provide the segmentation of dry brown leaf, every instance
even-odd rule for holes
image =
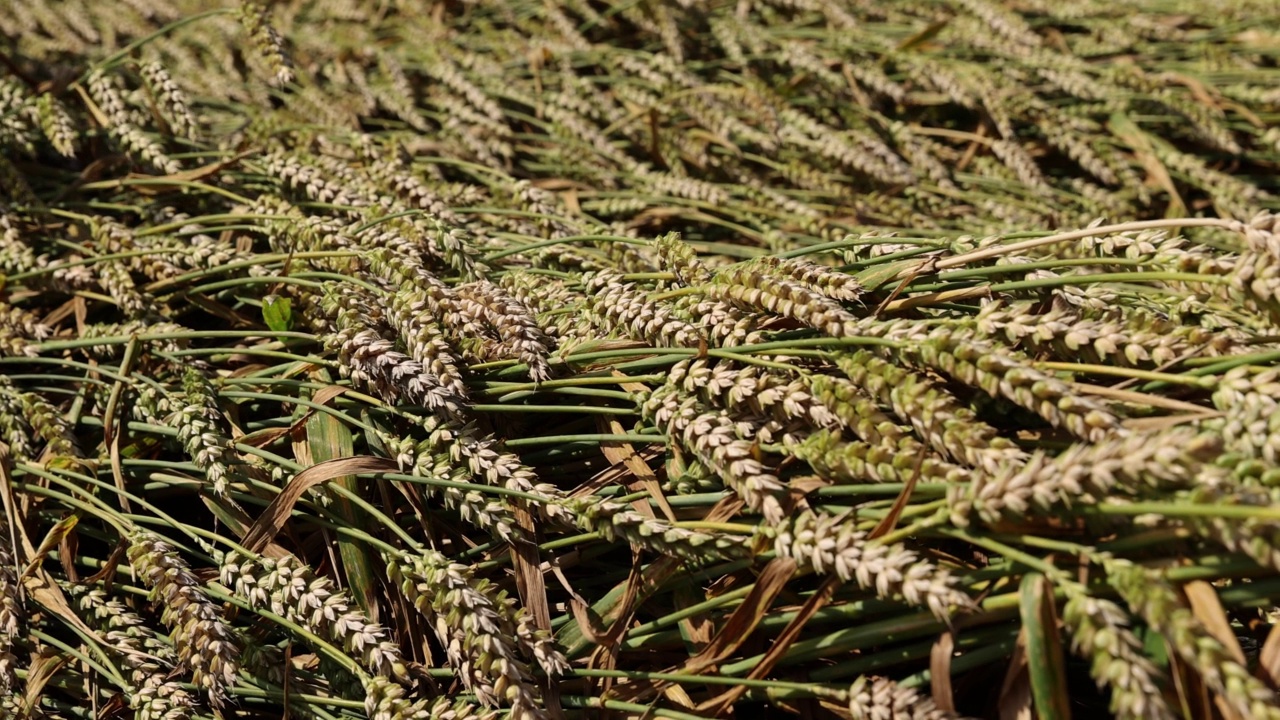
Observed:
[[[79,575],[75,565],[75,560],[80,557],[79,548],[79,534],[72,530],[63,536],[59,544],[59,559],[65,578],[72,583],[79,583]]]
[[[990,286],[984,285],[979,285],[966,288],[924,293],[894,300],[884,305],[883,312],[890,313],[914,308],[931,306],[942,303],[979,298],[989,298],[993,295]]]
[[[1242,665],[1246,663],[1244,654],[1214,587],[1206,581],[1196,580],[1182,585],[1182,590],[1187,599],[1193,613],[1211,635],[1222,644],[1233,660]],[[1214,698],[1215,705],[1225,720],[1245,720],[1232,706],[1215,693]]]
[[[1140,432],[1160,432],[1180,425],[1212,419],[1222,415],[1217,412],[1207,412],[1193,415],[1182,415],[1145,418],[1131,418],[1124,420],[1121,424],[1125,429]]]
[[[61,321],[70,316],[75,312],[75,300],[83,300],[80,298],[74,298],[65,302],[52,311],[46,314],[42,319],[42,323],[51,327],[56,327]],[[14,301],[11,298],[10,302]]]
[[[257,319],[239,312],[223,304],[205,297],[196,295],[190,295],[185,298],[192,305],[216,317],[225,321],[230,327],[246,329],[256,327],[259,323]],[[252,355],[236,353],[232,353],[227,356],[227,362],[234,364],[251,362],[255,359]]]
[[[921,30],[898,43],[897,51],[908,51],[923,46],[938,35],[945,28],[953,21],[949,18],[945,18],[932,23]]]
[[[563,203],[569,216],[580,216],[582,212],[577,190],[571,189],[557,194]]]
[[[1252,125],[1258,129],[1266,130],[1269,126],[1266,122],[1248,107],[1240,103],[1225,99],[1221,99],[1220,103],[1223,109],[1229,111],[1242,117]]]
[[[109,462],[114,484],[119,491],[118,497],[122,509],[126,512],[131,512],[131,505],[129,499],[125,493],[126,487],[123,472],[122,458],[120,452],[121,434],[115,434],[106,441],[108,448]]]
[[[639,589],[643,582],[643,567],[639,549],[632,549],[632,565],[624,589],[622,600],[608,614],[613,618],[609,629],[602,634],[593,630],[599,639],[597,647],[589,656],[587,666],[592,669],[613,670],[617,669],[620,641],[631,621],[639,598]],[[591,685],[596,688],[595,694],[602,697],[610,694],[618,679],[606,677],[590,681]],[[579,616],[579,608],[574,608],[575,617]],[[583,612],[583,616],[590,619],[590,614]]]
[[[1201,415],[1218,416],[1222,413],[1210,408],[1179,400],[1136,391],[1121,389],[1076,381],[1072,383],[1074,387],[1084,393],[1132,404],[1141,407],[1159,407],[1177,411],[1182,411],[1193,415]]]
[[[100,127],[107,128],[112,126],[110,120],[88,93],[87,88],[81,84],[77,84],[73,87],[79,95],[86,108]]]
[[[785,655],[800,634],[804,627],[817,611],[827,605],[841,583],[838,577],[831,576],[826,579],[817,591],[806,601],[786,627],[774,640],[769,649],[748,675],[748,679],[757,680],[765,678]],[[732,707],[747,689],[746,685],[738,685],[721,695],[699,705],[699,711],[710,712],[712,716],[718,716]]]
[[[309,489],[321,483],[343,476],[363,473],[396,471],[398,466],[392,460],[370,456],[357,456],[326,461],[311,466],[296,475],[267,508],[250,529],[241,544],[252,552],[260,552],[273,540],[285,523],[298,499]]]
[[[1196,618],[1200,620],[1211,635],[1225,647],[1235,661],[1243,665],[1246,661],[1244,654],[1214,587],[1206,581],[1196,580],[1183,584],[1182,589]]]
[[[323,406],[328,404],[333,399],[347,392],[350,388],[334,385],[329,385],[315,392],[311,400],[314,404]],[[309,412],[315,412],[313,409]]]
[[[112,584],[112,579],[119,564],[126,556],[127,550],[127,543],[121,538],[106,561],[102,565],[98,572],[91,576],[84,579],[83,584],[87,586],[92,586],[102,582],[105,590],[110,591]]]
[[[932,254],[904,269],[898,275],[902,280],[873,312],[873,316],[879,316],[905,291],[906,287],[921,277],[926,277],[937,273],[940,256],[936,254]]]
[[[580,629],[581,634],[591,643],[595,645],[601,644],[606,636],[606,631],[602,629],[600,624],[593,615],[590,605],[579,596],[575,594],[571,598],[569,603],[571,612]]]
[[[16,551],[12,553],[13,571],[16,576],[20,569],[21,560],[24,554],[21,550],[25,550],[28,557],[34,550],[26,533],[10,472],[10,458],[7,445],[0,442],[0,502],[3,506],[9,536],[0,540],[5,542]],[[20,584],[18,592],[22,592]],[[18,545],[21,537],[22,544]]]
[[[252,152],[245,152],[233,157],[188,170],[161,176],[133,173],[128,174],[125,179],[146,179],[156,181],[169,181],[177,183],[196,182],[216,174],[226,168],[253,154]],[[162,185],[149,183],[148,185],[131,185],[131,191],[144,195],[152,195],[164,192],[170,192],[184,189],[183,185]]]
[[[96,633],[83,622],[70,606],[65,596],[51,575],[41,567],[37,567],[31,575],[24,580],[22,584],[29,597],[46,609],[89,637],[97,637]]]
[[[841,703],[825,698],[817,698],[817,706],[839,720],[851,720],[852,716],[850,712],[847,704]]]
[[[242,365],[229,372],[226,377],[233,378],[240,378],[255,374],[260,371],[265,369],[270,366],[260,363],[249,363],[251,364]]]
[[[257,448],[263,448],[291,432],[295,428],[291,426],[282,428],[267,428],[246,434],[236,439],[237,443]]]
[[[955,712],[954,695],[951,682],[951,665],[954,653],[955,639],[953,633],[949,631],[940,635],[931,648],[930,659],[930,683],[932,691],[932,698],[939,709],[945,712]]]
[[[1166,652],[1169,658],[1172,679],[1182,707],[1186,712],[1186,717],[1195,718],[1213,718],[1213,713],[1209,693],[1195,669],[1188,666],[1174,648],[1166,640]]]
[[[693,710],[697,706],[681,685],[672,683],[665,686],[662,690],[664,696],[673,703],[687,710]]]
[[[575,556],[575,552],[568,555],[560,557],[552,557],[547,562],[551,572],[557,579],[563,589],[573,598],[584,604],[587,602],[576,591],[564,573],[563,568],[566,558],[571,558]]]
[[[52,550],[62,542],[63,538],[75,528],[81,517],[77,514],[73,514],[60,520],[51,527],[39,546],[33,550],[27,551],[28,563],[19,576],[17,580],[22,581],[38,567]]]
[[[552,629],[549,604],[546,593],[545,579],[540,569],[541,565],[538,546],[532,542],[511,542],[511,556],[516,579],[517,590],[524,608],[528,610],[538,628],[549,633]],[[564,714],[559,702],[557,683],[548,683],[544,690],[544,706],[555,720],[562,720]],[[534,518],[525,505],[521,503],[514,506],[513,513],[517,522],[531,537],[535,537],[537,529]]]
[[[667,687],[679,687],[664,681],[639,678],[622,679],[612,678],[613,684],[605,691],[596,690],[597,694],[603,699],[616,700],[633,703],[646,703],[657,697]],[[605,683],[601,682],[597,687],[602,687]]]
[[[58,669],[68,661],[68,656],[46,654],[52,652],[52,648],[45,648],[44,652],[33,660],[27,670],[27,679],[22,704],[17,712],[17,717],[21,718],[37,716],[32,712],[39,706],[46,685],[56,674]]]
[[[814,475],[797,477],[790,480],[788,484],[793,495],[793,501],[797,501],[802,497],[821,488],[827,487],[833,484],[830,480]]]
[[[1031,720],[1033,716],[1033,700],[1026,654],[1026,632],[1025,628],[1019,633],[1001,690],[998,703],[999,713],[999,720]]]
[[[551,191],[558,191],[579,189],[582,190],[590,190],[595,189],[590,186],[569,178],[542,178],[530,180],[530,184],[541,189]]]
[[[701,652],[712,639],[714,632],[714,626],[709,617],[704,613],[700,613],[681,619],[680,624],[690,644],[694,647],[696,651]],[[704,599],[694,587],[689,585],[682,585],[673,592],[672,597],[675,610],[681,611],[698,604]]]
[[[787,484],[788,492],[788,506],[800,510],[809,509],[808,495],[817,490],[832,484],[832,481],[823,478],[815,475],[792,478]]]
[[[669,521],[676,522],[676,517],[663,492],[656,476],[630,443],[622,442],[607,442],[600,445],[601,451],[612,465],[625,467],[630,473],[624,477],[627,487],[633,491],[644,490],[655,501]],[[626,434],[626,429],[616,419],[601,417],[596,420],[601,432],[608,434]],[[632,503],[636,510],[650,518],[657,517],[649,503],[643,499],[638,499]]]
[[[684,567],[683,561],[673,557],[663,557],[644,568],[640,575],[638,592],[643,593],[651,592],[669,580]],[[626,593],[623,587],[620,597],[616,589],[607,593],[604,600],[599,603],[600,611],[612,617],[617,616],[617,608],[624,603]],[[585,650],[584,645],[593,642],[580,632],[581,638],[573,638],[565,643],[570,657]],[[584,627],[598,634],[603,634],[602,630],[592,629],[600,625],[591,625],[592,619],[587,619],[585,625],[575,623],[575,627]],[[575,593],[561,573],[556,572],[572,597]],[[578,596],[577,600],[584,611],[589,605],[587,601]],[[599,616],[590,614],[589,618],[594,618]]]
[[[1126,143],[1132,148],[1134,156],[1157,184],[1168,194],[1169,200],[1166,217],[1173,218],[1187,215],[1187,208],[1166,166],[1160,161],[1150,140],[1137,124],[1124,115],[1115,113],[1107,125],[1115,137]]]
[[[702,520],[709,522],[724,522],[729,520],[736,516],[745,505],[744,501],[736,494],[731,494],[724,497],[716,503]]]
[[[618,484],[629,471],[624,467],[610,465],[568,492],[568,497],[575,498],[583,498],[590,497],[596,494],[602,489],[611,485]]]
[[[1280,689],[1280,623],[1272,627],[1260,651],[1258,667],[1255,675],[1273,689]]]
[[[291,444],[295,462],[301,465],[310,467],[316,463],[312,453],[305,426],[305,422],[301,423],[292,423],[288,430],[291,437]]]
[[[517,587],[523,606],[531,612],[540,629],[550,630],[550,611],[546,596],[544,577],[540,569],[541,564],[537,545],[529,542],[513,542],[511,555]],[[514,512],[518,524],[532,535],[536,532],[533,516],[524,507],[515,507]]]
[[[248,532],[253,521],[245,510],[236,503],[202,494],[201,498],[206,506],[225,526],[239,538],[243,538]],[[284,547],[274,542],[270,542],[262,551],[262,555],[273,560],[278,560],[291,555]]]
[[[132,373],[140,345],[138,338],[134,334],[127,343],[118,373],[118,379],[113,383],[103,418],[104,441],[108,449],[108,456],[114,484],[119,491],[118,499],[124,512],[132,512],[130,501],[126,493],[126,484],[124,479],[120,449],[122,437],[116,430],[116,415],[119,410],[125,384]]]
[[[639,550],[633,550],[631,568],[627,579],[625,583],[622,601],[606,617],[612,621],[605,639],[611,650],[615,648],[618,642],[624,634],[640,598],[640,591],[644,584],[644,567]]]
[[[717,664],[730,656],[752,633],[796,571],[797,565],[793,559],[779,557],[769,562],[761,571],[751,591],[713,639],[700,653],[687,661],[680,672],[697,674]]]
[[[128,703],[123,693],[116,693],[99,708],[95,716],[95,720],[108,720],[118,717],[133,717],[133,713],[129,712]]]
[[[641,587],[645,585],[645,577],[639,557],[633,550],[633,561],[628,577],[623,584],[623,594],[621,599],[608,613],[607,617],[597,621],[589,605],[574,592],[570,605],[575,618],[579,623],[586,638],[603,647],[616,645],[625,630],[627,621],[634,609]],[[603,629],[602,621],[611,620],[608,629]],[[662,578],[655,581],[661,583]]]
[[[1202,105],[1216,111],[1221,115],[1222,105],[1221,99],[1216,97],[1202,82],[1190,76],[1176,72],[1166,72],[1163,76],[1188,88],[1195,99]]]
[[[87,302],[83,296],[77,296],[70,301],[74,316],[77,332],[77,336],[83,337],[86,325],[88,311]]]

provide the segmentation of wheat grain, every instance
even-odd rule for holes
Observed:
[[[948,720],[957,716],[953,713],[939,710],[933,700],[910,688],[902,687],[887,678],[879,677],[874,678],[860,677],[849,688],[849,712],[854,720]]]
[[[969,515],[975,513],[988,523],[995,523],[1004,515],[1024,515],[1029,512],[1050,512],[1065,506],[1096,503],[1111,495],[1140,495],[1145,487],[1176,489],[1196,483],[1213,482],[1213,474],[1202,464],[1220,453],[1221,445],[1216,438],[1189,428],[1175,428],[1168,431],[1146,434],[1135,434],[1091,444],[1076,444],[1053,459],[1043,452],[1034,453],[1025,464],[1005,467],[990,475],[977,474],[967,488],[956,487],[951,494],[952,521],[959,525],[967,524]]]
[[[779,522],[785,515],[789,501],[785,486],[773,471],[756,458],[752,441],[745,438],[760,428],[761,423],[743,418],[736,419],[725,411],[708,409],[695,398],[682,398],[674,386],[669,384],[652,393],[644,405],[644,414],[660,427],[665,427],[669,436],[679,438],[682,444],[702,462],[719,474],[729,488],[738,493],[749,507],[762,513],[769,522]]]
[[[172,78],[162,62],[155,60],[141,64],[140,72],[155,97],[174,133],[192,140],[198,140],[198,123],[191,111],[185,93]]]
[[[920,558],[901,544],[881,545],[870,541],[866,532],[856,530],[845,516],[805,510],[765,531],[778,555],[796,560],[801,566],[823,574],[832,574],[845,582],[856,581],[861,588],[874,590],[880,598],[902,597],[908,604],[927,607],[937,618],[946,619],[953,610],[965,610],[974,608],[974,601],[956,587],[958,580],[946,570]]]
[[[291,83],[295,78],[295,71],[291,60],[284,47],[284,43],[280,35],[270,23],[268,17],[268,7],[251,0],[244,0],[240,3],[238,16],[258,51],[273,74],[274,83],[282,86]]]
[[[380,677],[374,677],[369,682],[369,688],[365,702],[365,710],[370,720],[493,720],[497,715],[497,711],[480,709],[463,700],[450,702],[447,698],[442,697],[432,701],[427,699],[409,700],[403,687]]]
[[[107,130],[126,150],[137,154],[140,159],[166,174],[176,173],[182,169],[180,164],[165,153],[163,146],[145,133],[139,125],[145,121],[126,105],[122,95],[123,88],[117,76],[98,70],[90,75],[87,83],[90,94],[101,109],[108,123]]]
[[[135,530],[128,536],[128,555],[135,571],[151,591],[151,598],[163,607],[163,621],[173,629],[174,644],[181,665],[189,671],[195,684],[206,691],[210,705],[220,708],[228,698],[228,690],[235,683],[241,644],[237,632],[226,620],[219,606],[208,597],[199,581],[174,547],[156,535],[144,530]]]
[[[388,577],[428,620],[450,661],[466,684],[485,705],[506,704],[510,709],[510,716],[522,720],[538,720],[547,717],[538,688],[534,684],[527,665],[519,656],[516,629],[517,620],[510,601],[486,582],[474,580],[466,566],[451,561],[439,553],[429,551],[419,554],[387,557]]]
[[[887,434],[889,439],[898,439],[899,433],[885,424],[889,419],[859,400],[863,391],[892,409],[899,419],[909,423],[929,446],[961,463],[990,472],[1000,468],[1016,466],[1026,455],[989,424],[979,419],[973,411],[962,406],[955,397],[924,377],[880,359],[867,350],[837,359],[837,364],[848,378],[849,384],[838,378],[814,378],[815,389],[825,388],[824,397],[836,396],[832,408],[844,408],[843,415],[847,426],[856,429],[867,442],[875,442],[877,436]]]
[[[1133,632],[1131,619],[1122,608],[1109,600],[1092,596],[1078,588],[1069,590],[1062,617],[1072,636],[1071,649],[1090,661],[1091,674],[1099,685],[1109,687],[1111,692],[1110,709],[1117,717],[1136,720],[1171,720],[1176,716],[1166,701],[1163,692],[1168,680],[1143,652],[1142,642]]]
[[[122,663],[129,669],[132,682],[129,704],[140,720],[187,720],[195,710],[196,701],[181,685],[168,677],[179,661],[171,645],[163,641],[152,631],[145,618],[129,609],[127,605],[99,588],[81,589],[78,605],[89,621],[102,635],[108,647],[120,656]]]
[[[371,674],[404,679],[406,670],[398,648],[389,638],[389,633],[384,627],[371,621],[346,592],[339,590],[330,578],[316,576],[312,570],[291,555],[275,560],[261,558],[244,558],[228,555],[221,564],[220,573],[221,582],[249,602],[252,607],[268,609],[301,625],[317,635],[332,640],[359,660]]]
[[[19,642],[24,636],[23,628],[25,615],[22,596],[15,571],[16,561],[7,543],[0,543],[0,707],[12,711],[17,702],[18,679],[15,671],[18,667]],[[8,536],[9,528],[7,522],[0,520],[0,532]]]
[[[1245,667],[1234,660],[1226,649],[1180,601],[1176,591],[1158,573],[1119,559],[1105,561],[1109,581],[1136,612],[1168,641],[1170,648],[1198,671],[1205,684],[1234,709],[1247,718],[1280,718],[1280,709],[1273,691],[1249,673]]]
[[[701,335],[693,325],[676,317],[669,307],[650,301],[631,284],[623,281],[619,273],[607,271],[600,271],[583,277],[590,296],[588,300],[593,322],[606,332],[622,332],[636,339],[648,341],[660,346],[677,347],[696,346]]]
[[[7,355],[33,357],[38,354],[37,342],[46,339],[53,332],[50,327],[40,322],[38,318],[23,309],[0,303],[0,351]]]

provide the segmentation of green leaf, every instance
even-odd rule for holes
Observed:
[[[897,50],[902,51],[913,50],[925,44],[930,40],[936,37],[950,23],[950,19],[942,19],[931,24],[922,30],[899,43]]]
[[[374,568],[370,553],[360,541],[340,534],[336,542],[349,589],[362,609],[372,618],[377,618],[377,592],[379,572]],[[346,425],[328,413],[316,412],[307,419],[305,428],[308,445],[315,463],[355,456],[352,432]],[[334,494],[333,510],[349,527],[364,528],[368,522],[365,514],[344,497]],[[353,475],[332,479],[331,484],[358,493],[357,480]]]
[[[289,331],[292,326],[292,320],[291,301],[287,298],[274,295],[268,295],[263,298],[262,310],[264,321],[271,330],[279,332]]]
[[[1041,573],[1029,573],[1023,578],[1019,593],[1021,621],[1026,632],[1026,648],[1029,676],[1035,708],[1040,720],[1070,720],[1071,716],[1065,671],[1065,661],[1052,587],[1049,581]]]
[[[921,266],[924,261],[919,258],[911,258],[905,260],[879,265],[872,266],[858,273],[854,276],[868,292],[876,290],[887,284],[900,282],[899,274],[906,270],[911,270]]]
[[[1143,652],[1159,669],[1167,671],[1171,665],[1168,653],[1168,647],[1163,636],[1146,625],[1140,625],[1134,628],[1135,633],[1143,643]]]

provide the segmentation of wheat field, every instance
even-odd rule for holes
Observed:
[[[277,3],[172,0],[4,0],[0,19],[0,718],[407,720],[786,717],[851,720],[1280,718],[1280,5],[1271,0],[511,0],[293,0]]]

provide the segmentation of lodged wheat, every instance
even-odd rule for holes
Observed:
[[[226,621],[220,606],[209,598],[203,587],[174,547],[156,535],[144,530],[136,530],[128,537],[128,556],[135,570],[163,611],[163,619],[171,628],[178,661],[191,676],[195,684],[205,691],[212,706],[219,707],[227,701],[229,688],[236,682],[241,642],[238,631]]]
[[[1117,717],[1150,720],[1172,720],[1175,715],[1165,699],[1162,689],[1167,681],[1162,672],[1143,654],[1141,642],[1131,629],[1132,621],[1123,609],[1110,600],[1093,597],[1079,589],[1069,592],[1063,611],[1063,619],[1071,634],[1071,649],[1090,660],[1092,675],[1099,684],[1108,686],[1112,692],[1110,708]]]
[[[18,679],[15,671],[18,667],[19,655],[22,650],[19,644],[23,637],[24,610],[21,592],[15,570],[15,558],[7,545],[0,545],[0,709],[15,713],[20,701]],[[9,532],[8,524],[0,521],[0,531]]]
[[[913,689],[901,687],[889,679],[881,677],[874,678],[860,677],[850,687],[849,711],[854,720],[947,720],[956,716],[937,707],[933,700],[922,695]]]
[[[196,700],[181,685],[170,678],[179,660],[172,647],[156,636],[144,617],[131,610],[125,603],[99,588],[92,588],[80,594],[78,606],[129,670],[132,683],[129,704],[140,720],[187,720],[196,709]]]
[[[1189,608],[1182,604],[1175,590],[1156,573],[1119,559],[1107,562],[1109,580],[1131,607],[1168,640],[1170,647],[1188,662],[1198,668],[1205,683],[1237,712],[1246,717],[1261,718],[1280,717],[1280,707],[1276,704],[1275,692],[1249,673],[1245,667],[1232,658],[1219,639],[1211,634]]]
[[[871,541],[865,532],[854,530],[842,516],[804,510],[787,522],[770,530],[775,551],[780,556],[794,559],[802,566],[820,573],[832,573],[844,581],[856,581],[862,588],[873,589],[881,598],[900,594],[912,605],[925,606],[938,617],[945,619],[953,609],[963,610],[973,608],[973,601],[955,586],[958,582],[948,571],[921,560],[912,552],[901,545],[880,545]]]
[[[317,635],[333,641],[358,658],[370,673],[394,678],[404,676],[405,670],[398,647],[389,640],[386,629],[371,621],[353,602],[349,596],[326,577],[318,577],[307,567],[291,556],[275,560],[228,556],[220,567],[220,580],[256,608],[266,608],[301,625]]]
[[[434,551],[416,555],[387,558],[388,576],[427,619],[453,666],[457,668],[463,680],[485,705],[503,704],[510,707],[510,713],[514,718],[533,719],[546,717],[539,691],[521,654],[516,639],[516,618],[509,600],[485,581],[475,582],[465,566],[452,562]]]
[[[653,715],[814,713],[883,720],[991,714],[1023,686],[999,683],[1037,636],[1070,645],[1065,687],[1034,683],[1033,704],[1066,702],[1075,714],[1163,720],[1207,697],[1226,715],[1272,717],[1276,697],[1244,636],[1269,633],[1279,605],[1280,375],[1280,156],[1274,3],[941,0],[937,2],[474,0],[462,3],[262,2],[31,0],[0,5],[0,713],[64,720],[91,712],[160,720],[276,716],[393,720]],[[1052,586],[1034,612],[1021,580],[1034,571]]]

